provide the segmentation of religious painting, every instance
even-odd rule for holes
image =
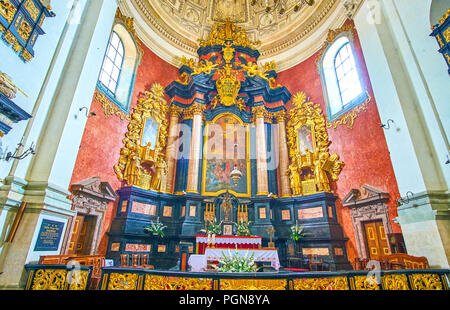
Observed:
[[[232,230],[232,225],[224,225],[223,228],[223,235],[228,236],[229,236],[233,235]]]
[[[141,146],[149,146],[153,151],[156,147],[158,135],[158,123],[152,118],[146,118],[142,134],[141,142]]]
[[[214,0],[212,8],[212,17],[213,21],[220,22],[224,22],[228,20],[234,23],[245,23],[248,19],[247,0]]]
[[[239,197],[250,197],[250,176],[249,143],[249,133],[248,126],[243,123],[234,114],[226,113],[218,116],[215,120],[207,124],[206,129],[207,134],[205,138],[204,149],[202,191],[203,195],[216,195],[228,190],[235,195]],[[234,175],[233,171],[239,174],[241,178],[232,178]]]
[[[305,124],[301,126],[298,130],[298,143],[299,153],[302,155],[306,155],[307,151],[312,152],[314,152],[314,148],[312,131],[311,126]]]

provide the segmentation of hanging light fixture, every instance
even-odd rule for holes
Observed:
[[[251,0],[250,5],[254,6],[259,3],[260,3],[260,5],[265,7],[265,11],[268,13],[272,11],[278,11],[279,14],[282,15],[286,12],[288,2],[294,2],[294,7],[292,11],[297,12],[301,9],[304,4],[310,6],[314,5],[315,1],[316,0]]]

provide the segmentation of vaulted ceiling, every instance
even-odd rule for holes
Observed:
[[[316,0],[314,6],[304,5],[298,12],[294,12],[294,0],[278,0],[284,2],[287,9],[281,16],[278,11],[266,12],[265,7],[259,4],[252,6],[249,0],[122,0],[119,5],[122,12],[126,15],[134,18],[136,31],[141,40],[154,52],[167,61],[177,66],[180,64],[180,56],[197,57],[198,40],[204,38],[209,34],[212,24],[229,19],[240,27],[246,29],[249,37],[253,41],[260,41],[258,48],[261,54],[261,61],[275,61],[278,65],[278,70],[284,70],[304,60],[320,48],[326,37],[328,30],[340,27],[347,17],[347,11],[343,4],[350,0]]]

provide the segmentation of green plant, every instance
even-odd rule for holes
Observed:
[[[292,240],[297,241],[303,238],[306,234],[304,231],[304,225],[300,225],[300,227],[297,222],[296,225],[291,227],[290,229],[291,231],[291,236]]]
[[[206,234],[211,235],[221,235],[221,230],[222,232],[221,226],[222,222],[221,221],[218,225],[216,222],[216,218],[213,223],[211,220],[208,225],[206,231],[204,230],[201,231],[205,231]]]
[[[144,227],[144,232],[149,234],[158,235],[162,238],[164,237],[164,229],[168,227],[159,221],[159,217],[158,217],[156,222],[152,222],[150,226]]]
[[[258,269],[255,263],[255,260],[253,252],[250,256],[248,251],[244,256],[240,256],[236,248],[236,251],[232,254],[230,250],[228,250],[228,256],[222,251],[222,258],[219,259],[219,266],[215,268],[220,272],[234,273],[257,272]]]
[[[237,226],[236,235],[239,236],[252,236],[251,232],[250,231],[249,226],[251,222],[246,222],[242,221],[238,224],[239,223],[233,223]]]

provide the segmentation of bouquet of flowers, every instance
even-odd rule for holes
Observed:
[[[150,226],[144,227],[144,232],[149,234],[158,235],[162,238],[164,237],[164,229],[168,227],[164,225],[159,221],[159,217],[158,217],[156,222],[152,222]]]
[[[304,231],[304,225],[298,225],[298,222],[296,222],[296,225],[291,227],[290,229],[291,231],[291,236],[292,240],[297,241],[304,237],[306,234]]]
[[[249,224],[252,222],[244,222],[242,219],[241,222],[239,224],[235,223],[237,227],[236,234],[238,236],[250,236],[252,235],[249,228]]]
[[[207,234],[210,235],[221,235],[221,226],[222,222],[221,221],[218,225],[216,222],[216,218],[215,217],[214,222],[211,221],[208,225],[206,231]]]
[[[222,252],[222,258],[219,259],[219,267],[215,267],[219,272],[238,273],[253,272],[257,272],[258,269],[255,263],[254,253],[249,256],[249,251],[243,256],[240,257],[236,247],[236,251],[232,254],[230,250],[228,250],[228,255]]]

